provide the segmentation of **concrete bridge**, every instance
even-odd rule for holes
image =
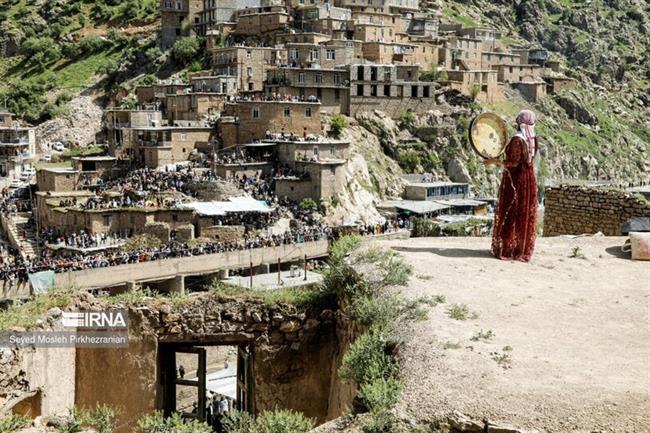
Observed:
[[[198,276],[223,275],[223,271],[253,267],[265,267],[279,263],[286,263],[327,256],[328,252],[328,240],[310,242],[227,252],[188,257],[183,257],[102,268],[96,268],[55,274],[55,286],[73,286],[81,288],[104,288],[121,286],[134,287],[139,284],[150,282],[163,282],[161,288],[171,291],[180,292],[184,291],[185,277]]]

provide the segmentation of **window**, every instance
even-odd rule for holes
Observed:
[[[327,49],[326,52],[326,59],[329,60],[335,60],[335,50],[333,49]]]
[[[109,226],[110,224],[110,215],[103,215],[102,218],[103,226]]]
[[[319,60],[319,50],[317,49],[312,49],[310,52],[310,60],[315,61],[315,60]]]
[[[322,100],[322,88],[318,87],[320,88],[317,88],[317,98],[319,101]]]
[[[181,137],[180,135],[182,141],[186,141],[187,139],[187,133],[181,133]]]
[[[312,112],[310,107],[309,107],[305,109],[305,117],[309,117],[308,118],[312,117]]]
[[[416,86],[411,86],[411,97],[415,97],[419,96],[417,95],[418,91],[418,87]]]
[[[249,66],[248,68],[247,66],[247,75],[249,78],[253,76],[253,68]]]
[[[260,107],[255,106],[257,107],[253,107],[252,114],[252,118],[254,119],[256,119],[260,118]]]
[[[338,89],[334,89],[334,98],[335,102],[339,102],[340,100],[340,90]]]
[[[296,60],[299,58],[298,49],[296,48],[291,48],[290,51],[289,55],[290,59]]]
[[[316,75],[315,73],[315,83],[318,84],[322,84],[323,79],[322,81],[323,75],[321,73],[317,73]]]
[[[291,115],[291,109],[289,107],[285,107],[283,111],[284,116],[285,118],[289,118]]]
[[[371,96],[375,96],[376,98],[377,94],[377,85],[371,85],[371,93],[370,91]]]
[[[254,89],[254,84],[251,82],[249,82],[248,85],[248,89],[249,91],[253,91]]]
[[[305,83],[305,74],[304,72],[300,72],[298,78],[298,82],[301,83]]]
[[[363,96],[364,94],[364,86],[361,84],[357,84],[357,96]]]
[[[340,74],[335,74],[333,77],[333,83],[336,85],[340,85],[341,83],[341,78]]]
[[[178,220],[178,215],[176,214],[172,214],[172,221],[177,222]]]
[[[423,97],[427,97],[426,98],[430,97],[430,86],[423,86]]]
[[[249,50],[247,50],[246,53],[246,57],[247,59],[251,59],[252,57],[252,52]]]
[[[391,87],[390,85],[384,85],[384,96],[391,96],[391,91],[390,93]]]

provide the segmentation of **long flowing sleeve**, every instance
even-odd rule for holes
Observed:
[[[517,137],[513,137],[507,145],[505,154],[506,158],[504,161],[504,165],[506,168],[510,168],[518,166],[521,162],[522,156],[522,141]]]

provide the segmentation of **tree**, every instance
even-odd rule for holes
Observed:
[[[341,135],[343,130],[348,127],[347,121],[342,115],[337,115],[332,118],[330,122],[330,128],[329,135],[335,138],[339,138]]]
[[[180,39],[175,42],[171,49],[171,56],[173,60],[183,65],[187,64],[196,58],[199,52],[200,46],[200,42],[198,38],[194,37],[186,37]]]
[[[300,208],[304,210],[310,211],[314,212],[313,211],[317,210],[318,206],[316,202],[311,198],[304,198],[300,203]]]
[[[398,155],[398,161],[400,166],[406,171],[412,173],[421,163],[420,157],[416,151],[412,149],[400,151]]]

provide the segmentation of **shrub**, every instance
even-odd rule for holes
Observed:
[[[413,148],[408,150],[403,150],[399,151],[398,156],[398,162],[401,167],[406,171],[411,173],[415,171],[417,167],[421,164],[421,160],[419,155]]]
[[[12,433],[22,429],[27,426],[31,423],[30,419],[24,416],[20,415],[11,415],[0,419],[0,433]]]
[[[154,413],[143,417],[137,422],[138,429],[143,433],[211,433],[212,429],[209,425],[197,420],[184,419],[178,414],[176,413],[165,419],[159,411]]]
[[[360,385],[369,384],[378,379],[387,379],[393,377],[397,372],[397,364],[393,357],[387,353],[386,339],[382,331],[374,327],[366,333],[360,336],[350,347],[348,351],[344,354],[342,365],[339,371],[340,378],[353,381]]]
[[[346,119],[341,115],[337,115],[332,118],[330,122],[330,128],[329,135],[335,138],[339,138],[344,130],[348,127],[348,123]]]
[[[376,411],[372,411],[366,422],[362,428],[362,433],[392,433],[397,431],[398,422],[395,416],[389,411],[385,409]]]
[[[372,411],[377,411],[383,409],[388,409],[397,403],[401,389],[401,385],[399,381],[394,378],[378,378],[372,382],[361,385],[359,392],[359,396],[367,407]]]
[[[185,37],[180,39],[175,42],[171,49],[171,55],[172,59],[182,65],[186,65],[196,58],[199,52],[200,46],[200,42],[198,38],[194,37]]]
[[[308,211],[315,211],[319,208],[318,207],[317,203],[311,198],[305,198],[300,202],[299,207],[302,209]]]
[[[414,120],[414,116],[412,111],[408,110],[402,115],[401,122],[404,127],[407,127],[412,125]]]
[[[97,404],[95,408],[89,411],[82,411],[81,417],[83,424],[88,425],[96,429],[98,433],[113,433],[115,429],[115,424],[117,412],[112,408],[110,406]]]
[[[472,85],[470,89],[470,96],[473,102],[474,101],[475,101],[477,97],[480,92],[480,86],[476,83]]]
[[[254,419],[250,414],[243,412],[232,412],[227,415],[224,421],[225,432],[230,433],[308,433],[313,427],[313,422],[301,413],[288,410],[276,410],[274,411],[264,411]]]

